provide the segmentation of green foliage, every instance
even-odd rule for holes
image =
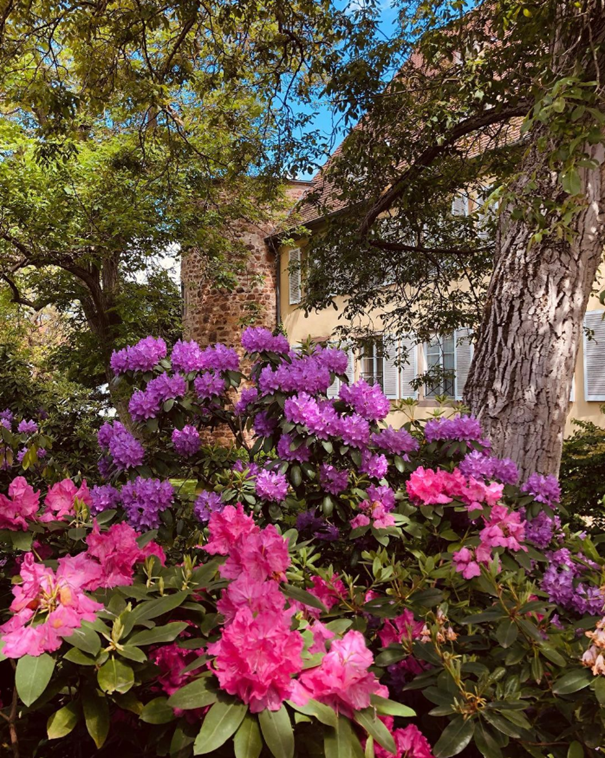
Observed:
[[[605,525],[605,429],[590,422],[574,420],[575,430],[572,436],[565,440],[561,465],[562,503],[574,518],[574,523],[589,530],[602,531]]]

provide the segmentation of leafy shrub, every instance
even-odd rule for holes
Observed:
[[[469,416],[440,417],[397,430],[384,426],[390,403],[378,388],[361,381],[347,385],[345,353],[312,345],[292,352],[283,337],[252,329],[243,334],[251,375],[244,378],[236,352],[219,345],[203,350],[193,343],[176,343],[169,358],[164,342],[149,338],[113,356],[119,381],[133,385],[130,412],[140,424],[136,438],[116,421],[99,429],[104,484],[90,489],[67,480],[53,485],[41,506],[40,495],[18,476],[0,502],[1,526],[9,549],[5,566],[3,645],[4,719],[17,735],[22,755],[72,756],[79,745],[136,756],[312,757],[445,758],[452,756],[597,756],[605,740],[605,634],[602,543],[574,531],[556,511],[561,492],[556,479],[535,474],[520,485],[514,463],[492,457],[477,421]],[[201,446],[200,429],[221,423],[230,426],[242,451],[209,457]]]
[[[560,475],[563,495],[562,503],[573,517],[575,525],[601,532],[605,526],[605,430],[591,422],[577,421],[573,421],[577,428],[572,436],[564,442]]]

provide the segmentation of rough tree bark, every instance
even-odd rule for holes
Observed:
[[[585,204],[573,222],[574,237],[572,243],[550,237],[530,246],[531,229],[521,220],[505,219],[501,230],[497,256],[465,393],[465,401],[481,421],[485,431],[492,441],[494,454],[515,460],[523,478],[534,472],[557,475],[560,463],[563,438],[573,377],[588,299],[602,258],[605,239],[605,195],[604,148],[600,144],[586,149],[600,163],[599,168],[580,170]],[[545,172],[539,192],[554,198],[559,192],[556,176]],[[535,150],[530,150],[526,159],[527,172],[521,171],[517,189],[521,190],[538,158]]]

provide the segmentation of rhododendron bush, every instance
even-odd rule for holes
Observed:
[[[57,756],[118,752],[128,756],[344,757],[448,758],[455,755],[515,758],[523,754],[561,758],[601,755],[605,740],[605,613],[603,540],[570,531],[556,479],[535,474],[522,483],[512,461],[495,459],[476,419],[454,411],[395,429],[385,423],[391,404],[378,387],[346,380],[347,355],[335,348],[308,344],[294,352],[283,336],[252,328],[243,333],[244,362],[233,348],[179,342],[169,351],[161,339],[148,338],[113,355],[114,380],[131,388],[131,429],[112,419],[99,429],[99,481],[87,482],[16,469],[0,499],[0,535],[4,549],[0,728],[6,754]],[[207,447],[215,428],[232,431],[235,446],[228,451]]]

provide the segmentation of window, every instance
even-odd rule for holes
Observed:
[[[426,346],[426,363],[428,371],[437,370],[440,372],[447,372],[451,375],[447,378],[443,377],[435,384],[425,386],[425,397],[434,397],[440,395],[447,395],[453,397],[455,394],[455,381],[453,377],[455,369],[455,344],[454,333],[447,335],[437,336],[430,341]]]
[[[340,349],[346,352],[348,357],[348,363],[346,373],[346,375],[350,384],[355,381],[355,356],[353,350],[342,345],[339,349]],[[328,387],[327,394],[329,398],[339,397],[340,389],[342,383],[339,378],[335,378],[332,384]],[[329,343],[329,347],[337,347],[337,345],[333,343]]]
[[[365,341],[362,348],[360,377],[370,384],[376,384],[384,389],[384,354],[382,338],[373,338]]]
[[[604,311],[593,311],[585,313],[584,326],[593,332],[592,339],[584,334],[584,381],[585,401],[605,402],[605,328]]]
[[[302,289],[301,284],[301,253],[299,249],[294,248],[289,251],[289,265],[288,269],[289,293],[289,304],[292,305],[297,304],[301,302]]]
[[[467,194],[458,193],[453,199],[452,203],[451,210],[452,215],[457,216],[465,216],[469,215],[469,199]]]

